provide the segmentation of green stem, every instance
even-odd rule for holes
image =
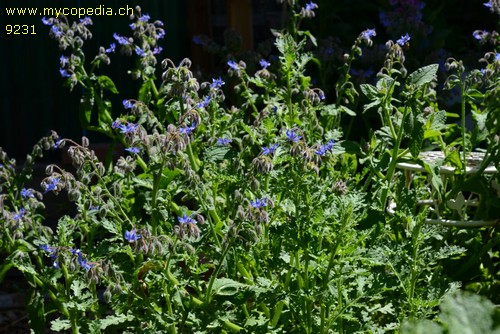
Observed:
[[[382,190],[380,201],[382,210],[385,210],[386,207],[388,194],[391,180],[395,171],[395,167],[396,167],[399,149],[404,133],[404,124],[407,117],[409,113],[409,109],[407,105],[405,107],[396,139],[392,152],[391,157],[389,168],[385,177],[385,180],[387,183],[386,187]]]
[[[465,91],[465,87],[463,83],[460,84],[461,94],[461,126],[462,140],[463,162],[463,175],[466,175],[467,159],[466,161],[467,156],[466,139],[466,133],[465,114],[466,100]]]

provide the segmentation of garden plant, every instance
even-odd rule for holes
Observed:
[[[498,309],[499,237],[496,226],[467,229],[427,223],[427,218],[498,221],[500,217],[500,176],[481,173],[490,166],[500,169],[500,57],[497,32],[477,31],[473,37],[492,48],[479,61],[480,69],[467,69],[461,60],[450,58],[443,65],[429,64],[410,70],[405,67],[405,52],[412,47],[409,33],[385,42],[385,61],[370,65],[379,69],[374,82],[354,83],[351,68],[375,42],[377,32],[369,27],[360,33],[336,70],[337,81],[319,89],[309,73],[322,72],[324,64],[314,54],[318,42],[310,31],[303,29],[303,22],[314,18],[319,5],[290,0],[284,4],[289,12],[287,29],[273,31],[275,56],[258,56],[246,63],[233,54],[224,59],[225,74],[204,81],[194,76],[189,58],[178,63],[162,58],[163,25],[137,7],[131,19],[129,35],[98,36],[106,43],[91,60],[84,45],[91,37],[92,20],[88,17],[72,22],[66,17],[42,19],[61,51],[60,74],[69,88],[81,91],[79,118],[82,128],[108,136],[111,152],[102,160],[91,150],[88,138],[60,138],[55,131],[38,141],[22,169],[0,149],[0,254],[5,257],[0,266],[0,282],[13,267],[22,273],[29,284],[27,306],[32,332],[97,333],[375,333],[396,332],[457,333],[459,318],[476,314],[480,324],[469,323],[471,333],[500,331]],[[125,72],[138,88],[135,96],[120,96],[121,84],[104,74],[114,57],[132,57],[136,65]],[[27,188],[35,161],[49,151],[59,150],[70,156],[72,167],[50,164],[40,187]],[[59,217],[56,229],[47,225],[43,198],[49,193],[68,197],[75,212]],[[354,120],[375,115],[372,127],[358,140],[352,136]],[[446,109],[438,95],[457,90],[461,101],[459,112]],[[474,173],[467,173],[467,155],[474,150],[485,154]],[[443,159],[431,163],[420,158],[423,151],[443,151]],[[398,168],[398,164],[411,161],[426,171],[410,173]],[[438,169],[447,165],[455,168],[452,176],[443,178]],[[498,1],[485,3],[493,15],[500,15]],[[466,112],[472,113],[473,128],[466,128]],[[125,148],[119,158],[113,158],[113,147]],[[447,70],[446,79],[438,79],[439,70]],[[418,205],[425,199],[433,199],[433,205]],[[468,208],[473,198],[478,198],[475,209]]]

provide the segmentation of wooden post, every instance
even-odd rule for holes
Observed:
[[[242,48],[244,51],[253,49],[253,26],[252,9],[251,0],[227,0],[227,10],[228,28],[233,29],[242,37]]]

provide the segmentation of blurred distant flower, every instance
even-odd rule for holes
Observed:
[[[17,221],[22,218],[25,214],[25,212],[26,212],[24,208],[21,208],[18,213],[14,215],[13,219],[16,221]]]
[[[202,102],[199,102],[196,106],[197,108],[201,108],[204,107],[204,108],[208,107],[209,104],[211,100],[211,97],[209,96],[205,96]]]
[[[228,138],[217,138],[217,144],[223,146],[227,145],[232,142],[232,140]]]
[[[136,147],[129,147],[131,148],[126,148],[125,151],[129,151],[127,152],[138,154],[141,150],[140,148]]]

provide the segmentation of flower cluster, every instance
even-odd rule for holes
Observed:
[[[191,214],[189,217],[186,213],[181,217],[177,217],[179,224],[174,226],[174,232],[180,239],[189,238],[198,239],[200,235],[200,231],[198,227],[198,221],[194,219],[195,214]],[[201,222],[205,221],[201,215],[197,215],[197,219]]]

